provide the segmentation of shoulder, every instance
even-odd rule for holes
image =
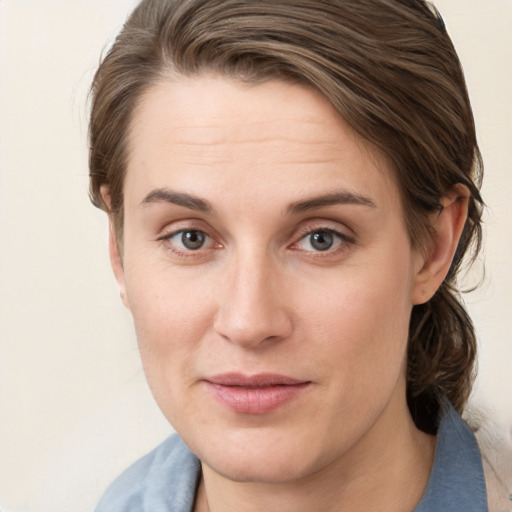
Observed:
[[[437,436],[434,462],[427,488],[415,512],[425,512],[435,510],[463,510],[467,512],[484,512],[488,511],[486,489],[481,456],[475,438],[467,425],[446,399],[442,404],[441,416]]]
[[[174,434],[152,451],[137,461],[118,477],[108,489],[100,501],[94,512],[156,512],[172,510],[178,512],[191,512],[194,501],[197,483],[200,471],[200,463],[177,434]]]
[[[473,399],[465,410],[464,415],[471,429],[475,436],[481,452],[484,471],[487,487],[489,509],[493,511],[512,511],[512,415],[493,409],[483,401],[481,396]]]

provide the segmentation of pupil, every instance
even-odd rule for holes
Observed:
[[[204,233],[197,231],[187,231],[182,234],[182,242],[184,246],[188,249],[195,250],[201,248],[204,243],[205,239]]]
[[[317,232],[312,235],[311,243],[312,247],[319,251],[325,251],[331,248],[333,244],[333,235],[327,232]]]

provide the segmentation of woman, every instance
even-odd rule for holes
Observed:
[[[460,417],[471,388],[476,343],[473,326],[458,296],[456,277],[465,254],[478,251],[481,234],[480,160],[471,110],[460,64],[440,17],[422,0],[269,1],[253,0],[143,0],[135,10],[102,63],[94,80],[90,135],[91,195],[94,203],[107,211],[111,222],[110,253],[123,302],[132,312],[147,380],[160,407],[178,433],[132,467],[113,484],[98,506],[98,511],[172,510],[189,511],[488,510],[481,461],[474,438]]]

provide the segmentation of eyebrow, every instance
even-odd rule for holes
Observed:
[[[160,188],[152,191],[145,197],[141,203],[142,206],[157,203],[164,202],[180,206],[203,213],[208,214],[214,213],[214,209],[211,203],[205,200],[188,193],[180,192]]]
[[[288,213],[292,213],[295,214],[330,206],[343,204],[358,205],[374,208],[376,208],[375,203],[370,198],[349,192],[343,191],[319,196],[308,199],[295,202],[290,205],[287,209]]]
[[[375,204],[370,198],[361,195],[343,191],[323,195],[291,203],[287,209],[287,213],[295,214],[330,206],[344,204],[359,205],[373,208],[377,208]],[[215,213],[215,210],[210,202],[188,193],[178,192],[162,188],[151,191],[141,202],[141,206],[162,202],[170,203],[207,214]]]

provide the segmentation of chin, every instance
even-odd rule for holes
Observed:
[[[251,458],[242,457],[240,460],[235,460],[231,457],[222,460],[210,458],[202,461],[218,474],[234,482],[249,483],[284,483],[299,480],[308,474],[307,469],[298,465],[296,461],[285,456],[275,455],[269,455],[265,457]],[[212,459],[211,464],[208,459]]]
[[[233,481],[240,482],[283,483],[300,479],[317,470],[322,463],[313,456],[314,450],[309,450],[314,444],[310,440],[302,439],[292,435],[285,435],[281,432],[274,432],[264,429],[257,432],[243,431],[217,437],[211,437],[208,441],[193,449],[202,462],[218,474]]]

